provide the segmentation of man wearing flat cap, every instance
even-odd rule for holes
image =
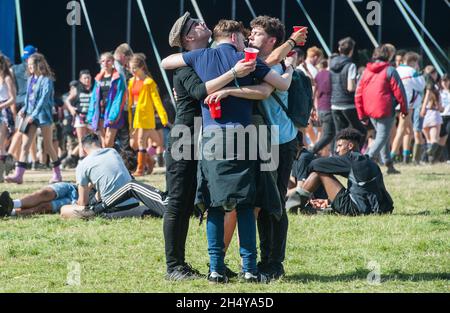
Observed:
[[[193,135],[188,140],[188,145],[185,138],[171,131],[166,157],[166,182],[169,199],[167,209],[164,215],[163,227],[165,242],[165,249],[167,270],[166,279],[171,280],[186,280],[200,277],[198,272],[185,262],[185,246],[189,225],[189,219],[194,207],[194,202],[197,180],[197,161],[194,155],[194,146],[195,140]],[[208,94],[218,90],[226,85],[234,79],[233,71],[229,70],[217,78],[203,83],[202,81],[191,67],[185,66],[177,69],[173,77],[173,84],[177,96],[174,129],[181,125],[189,127],[190,133],[194,135],[194,117],[201,117],[200,100],[205,98]],[[169,36],[169,43],[171,47],[180,47],[185,50],[190,51],[207,47],[211,32],[203,23],[190,17],[191,13],[187,12],[174,23]],[[247,75],[255,69],[255,62],[240,62],[234,66],[237,76],[242,77]],[[183,158],[175,160],[172,155],[172,146],[183,140]],[[186,150],[189,150],[188,157],[184,157]],[[173,153],[180,153],[178,150]]]

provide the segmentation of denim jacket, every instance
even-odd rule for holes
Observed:
[[[32,77],[29,77],[27,83],[27,93],[25,97],[25,102],[24,106],[21,111],[32,117],[35,122],[40,126],[44,126],[52,124],[53,122],[52,110],[54,105],[54,84],[52,79],[48,77],[40,76],[36,82],[35,87],[35,100],[34,107],[30,107],[28,89],[30,85]]]

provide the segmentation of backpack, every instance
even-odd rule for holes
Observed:
[[[280,105],[297,128],[303,128],[307,127],[313,105],[313,96],[311,80],[301,70],[295,70],[292,75],[292,81],[288,91],[288,107],[286,108],[282,101],[275,92],[271,94]],[[285,69],[284,63],[282,64],[284,69]]]

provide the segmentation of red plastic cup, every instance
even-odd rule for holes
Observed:
[[[292,50],[287,54],[287,57],[289,57],[295,54],[295,52],[296,51]]]
[[[209,110],[212,118],[215,119],[220,119],[221,117],[221,105],[220,101],[216,102],[211,102],[209,105]]]
[[[246,48],[244,49],[245,57],[245,62],[252,61],[256,59],[259,52],[259,50],[254,48]]]
[[[307,28],[306,26],[293,26],[293,32],[296,32],[300,30],[300,29]],[[304,43],[300,43],[299,46],[303,46],[306,44]]]

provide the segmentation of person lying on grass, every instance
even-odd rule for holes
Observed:
[[[21,216],[35,214],[61,213],[62,218],[79,217],[77,218],[86,218],[98,215],[108,218],[150,215],[158,217],[162,217],[164,210],[164,193],[152,187],[136,181],[130,176],[129,171],[133,171],[136,166],[135,157],[127,151],[123,151],[120,156],[113,148],[101,149],[100,140],[96,134],[89,134],[83,138],[83,146],[89,157],[78,166],[76,172],[78,186],[72,183],[63,182],[47,186],[38,191],[17,200],[11,198],[9,192],[5,191],[0,195],[0,216],[16,215]],[[146,205],[139,207],[138,199]],[[79,194],[83,194],[81,200]]]
[[[393,201],[385,187],[382,173],[378,165],[367,156],[360,153],[359,148],[362,134],[356,130],[351,128],[347,128],[340,131],[336,137],[336,152],[338,156],[313,160],[308,167],[309,176],[301,187],[297,187],[295,191],[288,199],[286,207],[289,211],[297,207],[301,210],[308,210],[307,206],[313,193],[321,186],[323,186],[331,203],[331,207],[334,212],[344,215],[354,215],[378,213],[390,213],[393,209]],[[334,175],[340,175],[348,179],[348,188],[345,188],[337,179]]]

